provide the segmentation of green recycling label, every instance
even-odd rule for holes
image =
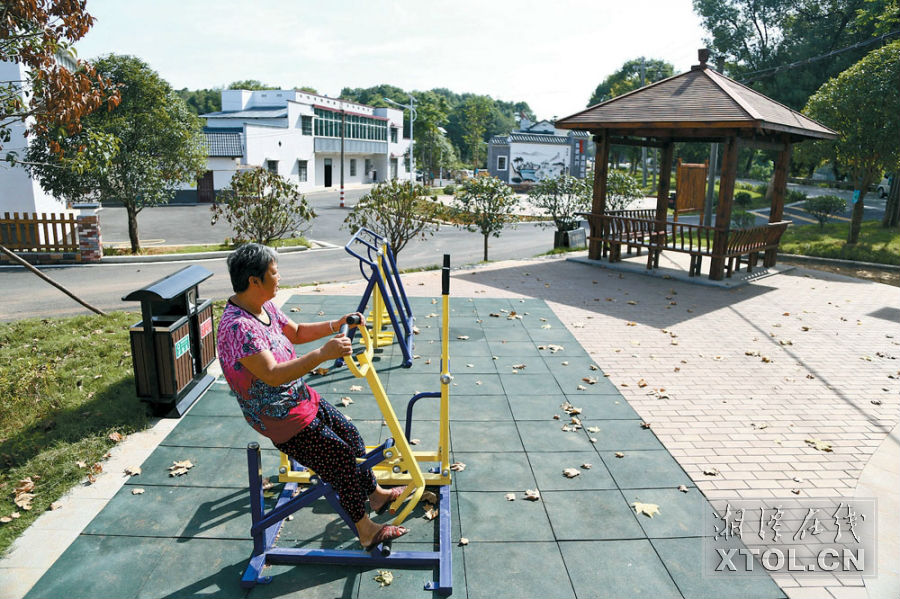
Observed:
[[[175,358],[176,360],[189,351],[190,346],[190,342],[189,335],[182,336],[182,338],[175,342]]]

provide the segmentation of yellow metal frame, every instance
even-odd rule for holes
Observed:
[[[385,326],[391,323],[390,316],[387,312],[387,306],[379,286],[375,284],[373,296],[373,308],[369,315],[368,320],[372,325],[374,344],[376,348],[393,344],[394,334],[392,331],[383,330]],[[384,254],[387,250],[386,245],[382,245],[381,249],[378,253],[377,264],[382,281],[387,281],[383,265]]]
[[[365,378],[376,400],[394,443],[393,447],[385,450],[385,460],[373,469],[379,484],[392,485],[407,485],[407,489],[390,507],[392,514],[409,496],[410,500],[394,520],[395,524],[402,523],[415,507],[427,486],[449,485],[452,479],[450,470],[449,401],[449,385],[452,380],[449,370],[449,296],[443,294],[442,315],[442,359],[439,435],[438,447],[433,451],[413,451],[387,394],[373,365],[374,339],[365,326],[358,327],[366,351],[356,356],[346,356],[345,363],[357,378]],[[314,474],[309,469],[293,470],[290,459],[282,452],[278,480],[285,482],[309,483]],[[418,462],[440,463],[439,472],[422,472]]]

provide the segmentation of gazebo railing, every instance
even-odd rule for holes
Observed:
[[[748,270],[756,265],[759,252],[777,248],[781,237],[789,222],[785,221],[750,228],[731,230],[720,253],[713,250],[717,231],[715,227],[671,221],[660,223],[652,218],[636,218],[622,214],[630,211],[616,211],[603,214],[584,213],[580,215],[588,220],[592,231],[587,239],[602,243],[602,255],[609,254],[609,262],[621,261],[621,246],[644,248],[649,250],[647,269],[658,267],[659,254],[666,250],[689,254],[691,258],[690,275],[699,274],[703,257],[728,259],[727,275],[731,276],[736,261],[738,269],[743,256],[747,256]]]

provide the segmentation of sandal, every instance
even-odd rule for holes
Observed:
[[[376,534],[371,543],[363,548],[368,552],[370,552],[378,546],[379,544],[396,539],[408,533],[408,529],[402,526],[384,525]]]
[[[388,498],[382,506],[375,510],[377,515],[383,514],[396,499],[406,490],[406,486],[401,487],[394,487],[390,489],[390,494]]]

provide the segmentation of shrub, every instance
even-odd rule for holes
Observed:
[[[756,216],[749,212],[742,210],[737,210],[732,213],[731,220],[732,227],[739,229],[749,228],[754,226],[756,220]]]
[[[734,194],[734,203],[738,206],[745,210],[750,206],[752,202],[752,198],[751,194],[746,191],[740,191]]]
[[[751,179],[762,180],[767,180],[771,178],[774,169],[772,164],[769,160],[765,165],[757,164],[753,164],[749,171],[749,176]]]
[[[753,187],[753,191],[755,191],[764,197],[766,196],[768,189],[768,184],[766,183],[763,183],[756,185]]]
[[[235,241],[252,241],[262,244],[267,244],[282,237],[289,232],[298,237],[308,228],[307,222],[316,217],[315,212],[311,209],[304,196],[300,194],[295,184],[268,170],[258,167],[236,172],[230,181],[230,187],[223,191],[224,201],[211,206],[213,214],[211,222],[213,226],[222,216],[235,232]]]
[[[452,184],[448,184],[442,188],[443,190],[443,194],[446,195],[455,195],[456,190],[456,186]]]
[[[825,224],[832,215],[842,212],[846,209],[846,200],[837,196],[831,195],[826,195],[807,199],[804,203],[804,210],[815,216],[820,225],[820,229],[824,229]]]
[[[785,192],[785,204],[790,204],[794,203],[803,202],[807,200],[807,194],[803,192],[796,190],[787,189]]]
[[[530,190],[529,194],[533,205],[540,209],[551,219],[552,223],[540,223],[544,226],[555,226],[558,231],[568,231],[578,227],[580,219],[577,215],[578,212],[585,212],[590,211],[591,191],[583,179],[579,179],[567,174],[561,174],[556,177],[546,178],[542,180]]]

